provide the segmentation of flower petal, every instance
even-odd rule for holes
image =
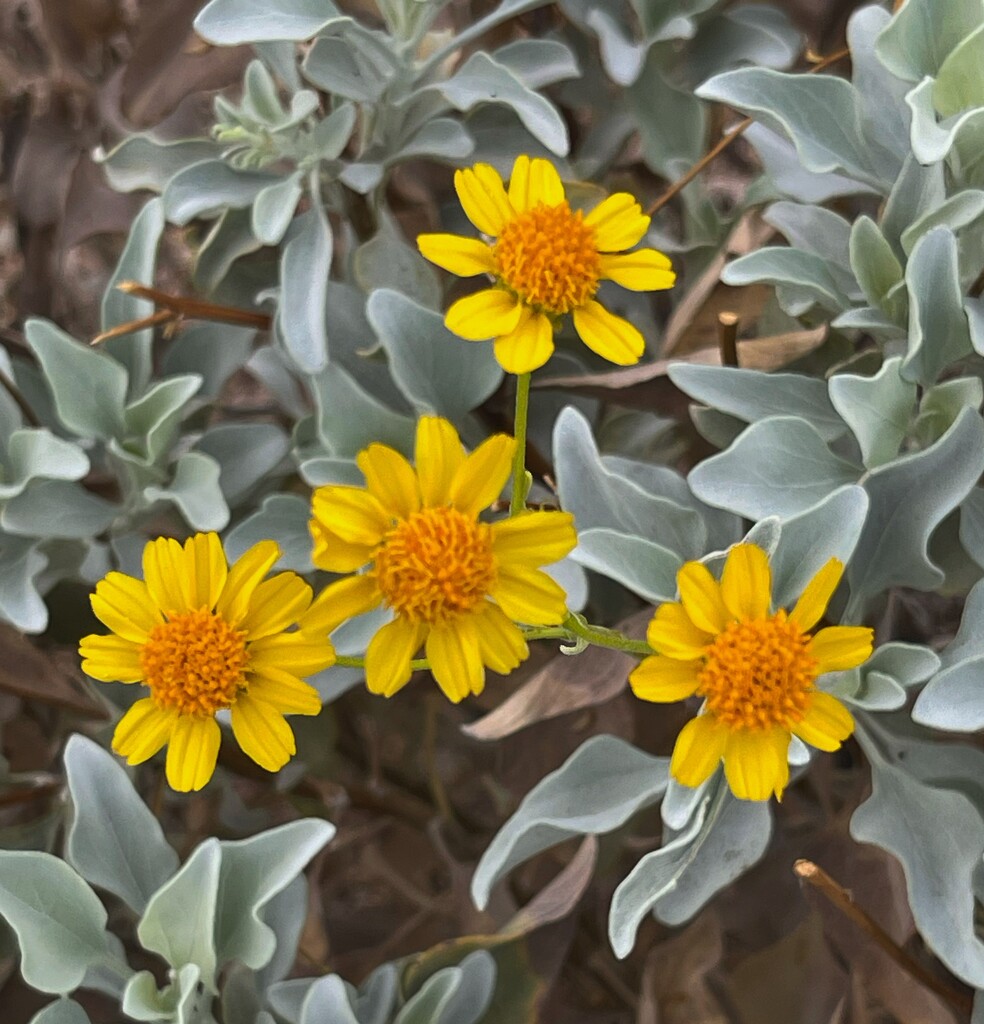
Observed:
[[[349,619],[366,612],[378,606],[383,601],[374,578],[368,575],[356,575],[337,581],[324,588],[297,622],[303,631],[325,636]]]
[[[724,601],[719,583],[705,566],[698,562],[688,562],[682,566],[677,575],[677,580],[682,604],[690,619],[698,628],[713,634],[723,631],[728,622],[733,618]]]
[[[366,651],[365,663],[367,688],[373,693],[390,697],[405,685],[412,676],[411,662],[423,643],[427,630],[426,623],[413,623],[404,617],[399,617],[380,629],[371,640]]]
[[[590,300],[573,311],[573,320],[576,331],[586,346],[603,358],[618,365],[630,365],[638,362],[645,350],[645,340],[637,328],[626,320],[608,311],[598,301]]]
[[[469,277],[484,273],[495,274],[497,267],[492,249],[488,244],[480,240],[452,234],[436,233],[432,234],[422,234],[417,237],[418,248],[422,255],[431,262],[450,272],[462,277]]]
[[[449,331],[467,340],[481,341],[512,332],[518,325],[523,309],[519,300],[509,292],[498,286],[481,290],[458,300],[449,307],[445,316],[445,325]]]
[[[812,694],[810,704],[803,720],[792,727],[792,732],[806,743],[825,751],[835,751],[854,731],[854,719],[850,712],[841,702],[831,695],[817,690]]]
[[[813,577],[807,585],[789,616],[790,621],[795,622],[804,632],[811,630],[821,618],[841,579],[845,564],[836,558],[831,558]]]
[[[533,568],[552,563],[562,559],[572,551],[577,542],[573,516],[569,513],[557,511],[527,511],[491,525],[493,552],[500,562],[524,565]]]
[[[741,730],[731,732],[728,738],[724,756],[726,777],[732,792],[740,799],[758,801],[767,800],[773,793],[780,799],[789,777],[788,758],[789,732],[781,727],[765,731]]]
[[[567,615],[565,590],[557,582],[543,572],[518,564],[500,565],[497,581],[491,591],[491,595],[508,617],[515,621],[533,625],[553,625],[561,623]]]
[[[482,608],[477,621],[479,647],[482,660],[487,667],[500,674],[508,674],[529,656],[529,649],[521,630],[496,606],[487,601]]]
[[[686,699],[694,694],[698,686],[698,675],[703,666],[701,661],[681,661],[671,658],[656,656],[647,657],[629,674],[628,681],[635,695],[640,699],[662,703],[669,703]]]
[[[435,680],[451,702],[457,703],[470,694],[480,694],[484,688],[485,674],[474,616],[464,616],[447,625],[432,627],[426,641],[426,654]]]
[[[515,214],[500,176],[490,164],[478,163],[471,168],[456,171],[454,178],[455,188],[464,211],[472,223],[483,233],[495,237],[499,235],[503,227]]]
[[[188,576],[184,551],[180,543],[175,538],[161,537],[145,545],[142,559],[144,580],[153,599],[159,608],[167,613],[190,611],[193,607],[189,601]]]
[[[369,492],[374,495],[384,509],[397,518],[406,518],[418,510],[421,502],[417,478],[412,466],[404,456],[389,446],[377,443],[373,443],[357,454],[356,463],[365,476]]]
[[[270,704],[249,694],[243,694],[233,705],[231,711],[231,722],[235,738],[245,754],[267,771],[275,772],[284,767],[296,751],[296,743],[291,727],[285,720],[282,713]]]
[[[835,626],[822,629],[813,636],[808,648],[809,653],[819,661],[817,672],[819,676],[829,672],[845,670],[859,666],[871,656],[873,645],[873,630],[867,627],[845,626]]]
[[[145,642],[149,634],[155,627],[163,622],[164,618],[145,583],[120,572],[111,571],[99,582],[90,598],[92,609],[97,618],[112,631],[123,638],[139,643]]]
[[[671,262],[664,254],[654,249],[646,248],[623,254],[605,254],[600,257],[602,278],[611,280],[623,287],[636,291],[656,291],[672,288],[676,280],[676,274],[671,268]]]
[[[229,569],[225,586],[216,604],[216,612],[235,627],[245,615],[255,589],[281,556],[281,548],[273,540],[263,540],[254,545],[241,555]]]
[[[83,660],[81,666],[83,672],[95,679],[106,682],[117,681],[124,683],[140,682],[144,676],[141,660],[141,646],[129,640],[115,635],[101,635],[93,634],[85,637],[80,641],[79,654]]]
[[[323,635],[319,636],[310,631],[300,631],[289,633],[280,633],[257,640],[249,645],[249,672],[261,673],[277,671],[290,673],[300,677],[307,677],[334,664],[336,655],[333,646]]]
[[[677,738],[672,754],[670,768],[671,775],[682,784],[692,788],[701,785],[714,773],[723,757],[729,733],[727,727],[720,724],[712,715],[704,714],[693,719],[684,726]]]
[[[150,697],[135,701],[117,724],[112,741],[113,750],[126,759],[128,764],[133,765],[142,763],[154,755],[167,743],[178,717],[177,711],[160,709]]]
[[[496,434],[488,438],[469,454],[456,472],[452,480],[449,494],[451,505],[467,516],[477,517],[480,511],[489,507],[500,495],[510,475],[517,444],[514,438],[504,434]]]
[[[191,608],[196,609],[203,607],[214,608],[226,582],[228,574],[228,564],[218,534],[211,532],[206,534],[198,533],[186,540],[184,546],[188,600]]]
[[[313,541],[311,559],[316,566],[325,570],[338,573],[346,573],[355,571],[369,562],[377,545],[353,543],[344,540],[335,533],[327,529],[316,519],[310,519],[308,525]]]
[[[713,640],[713,635],[694,624],[681,604],[674,602],[666,602],[658,608],[647,629],[647,642],[657,653],[670,658],[686,661],[693,661],[702,657],[706,648]]]
[[[542,366],[548,361],[554,350],[554,328],[549,318],[544,314],[534,312],[524,307],[519,321],[512,331],[501,335],[495,339],[494,350],[497,361],[506,372],[518,375],[530,372]]]
[[[282,714],[318,715],[322,708],[322,701],[316,689],[286,671],[271,668],[250,675],[248,697],[263,702]],[[242,702],[242,695],[232,710]]]
[[[391,526],[392,517],[375,496],[362,488],[346,485],[327,485],[316,489],[312,497],[312,512],[314,517],[323,527],[350,543],[374,546],[378,544]]]
[[[649,229],[650,217],[642,213],[641,206],[632,195],[625,193],[617,193],[610,196],[593,209],[585,218],[585,224],[595,229],[597,250],[602,253],[620,252],[637,244]]]
[[[455,474],[465,459],[465,454],[456,430],[450,422],[440,417],[424,416],[418,421],[415,445],[415,466],[424,505],[430,507],[445,505],[449,500],[451,484]]]
[[[246,615],[240,624],[240,628],[247,631],[247,640],[252,641],[281,632],[298,620],[310,606],[312,599],[312,588],[300,577],[292,572],[283,572],[259,584],[255,590]]]
[[[178,715],[169,740],[166,762],[166,774],[168,782],[175,791],[184,792],[200,790],[212,778],[221,742],[221,729],[213,717],[200,717],[188,715]]]
[[[767,555],[757,544],[741,543],[733,546],[728,553],[722,575],[721,590],[725,603],[734,617],[741,621],[752,621],[764,619],[769,613],[771,601],[771,571]]]
[[[557,206],[565,200],[565,191],[559,175],[554,165],[547,160],[540,158],[531,159],[528,155],[520,155],[515,161],[509,183],[508,197],[515,211],[519,213],[525,212],[540,203],[550,206]]]

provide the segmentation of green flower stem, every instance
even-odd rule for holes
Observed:
[[[509,514],[513,517],[526,509],[527,485],[525,459],[531,373],[517,375],[517,383],[514,425],[514,435],[517,445],[513,463],[512,482],[512,493]]]
[[[644,656],[648,656],[654,653],[652,649],[645,640],[634,640],[615,630],[589,624],[580,616],[572,613],[564,620],[563,627],[574,636],[592,645]]]

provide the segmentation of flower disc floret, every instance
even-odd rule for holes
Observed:
[[[414,466],[389,446],[373,444],[356,458],[367,487],[329,486],[316,489],[312,499],[313,560],[321,569],[352,574],[328,586],[312,605],[311,621],[328,633],[345,620],[382,605],[392,611],[394,619],[379,629],[367,646],[365,664],[368,690],[390,697],[411,680],[413,658],[423,646],[434,678],[449,699],[456,702],[483,689],[486,669],[508,674],[529,654],[519,623],[550,626],[564,621],[567,595],[540,567],[563,557],[577,544],[571,515],[561,512],[532,511],[490,524],[478,518],[499,496],[511,472],[516,441],[504,435],[494,435],[466,456],[453,425],[440,417],[422,417],[417,426]]]
[[[653,248],[633,249],[644,237],[651,221],[631,195],[616,192],[587,213],[572,211],[557,170],[548,161],[521,155],[515,162],[507,191],[500,175],[487,163],[456,172],[455,187],[466,216],[490,241],[449,234],[424,234],[417,238],[422,255],[443,268],[461,276],[489,275],[493,285],[457,301],[447,310],[445,323],[449,330],[467,340],[494,339],[496,358],[506,371],[521,375],[544,365],[554,350],[553,333],[563,315],[571,314],[575,331],[589,349],[619,366],[638,362],[646,346],[642,335],[630,322],[608,311],[595,297],[602,279],[639,292],[671,288],[676,280],[669,258]]]
[[[670,768],[675,779],[690,787],[702,784],[724,760],[726,778],[736,797],[764,801],[773,793],[779,798],[788,780],[788,748],[792,735],[824,751],[836,750],[854,729],[853,717],[844,705],[816,685],[822,674],[858,667],[871,655],[873,634],[868,627],[831,626],[810,634],[823,615],[843,573],[843,564],[834,557],[814,576],[791,611],[771,609],[771,571],[766,553],[755,544],[736,544],[728,554],[720,582],[699,562],[686,563],[678,572],[679,601],[660,605],[648,629],[647,641],[657,655],[645,658],[629,677],[630,684],[639,698],[659,702],[676,701],[695,695],[705,698],[701,713],[683,728],[675,745]]]
[[[167,745],[166,776],[171,786],[178,791],[199,790],[213,775],[222,736],[214,714],[228,708],[233,732],[242,750],[265,770],[278,771],[295,752],[294,734],[283,716],[290,714],[316,715],[322,706],[318,693],[301,679],[334,664],[335,652],[330,642],[305,628],[313,593],[305,582],[290,571],[264,579],[282,553],[274,541],[260,541],[229,566],[216,533],[194,535],[183,544],[165,537],[147,543],[143,556],[143,580],[113,571],[98,583],[91,599],[93,611],[112,633],[84,637],[79,647],[83,670],[95,679],[147,685],[150,695],[133,703],[116,727],[112,747],[131,764],[142,763]]]

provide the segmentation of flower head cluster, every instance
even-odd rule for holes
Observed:
[[[516,622],[534,625],[559,624],[566,615],[566,594],[540,567],[566,556],[577,543],[571,515],[555,511],[532,511],[490,524],[478,518],[499,496],[509,476],[516,443],[510,436],[493,435],[467,456],[453,426],[441,417],[421,417],[415,441],[415,467],[391,447],[373,443],[356,458],[367,486],[323,486],[314,492],[310,527],[314,540],[313,560],[320,568],[341,573],[363,571],[332,584],[318,597],[310,617],[327,631],[346,619],[382,605],[393,611],[394,619],[380,628],[368,645],[365,662],[368,689],[390,697],[410,680],[414,655],[424,646],[433,676],[448,698],[455,702],[484,689],[485,667],[506,674],[528,656],[527,644]]]
[[[730,549],[719,583],[700,562],[687,563],[678,572],[679,601],[661,605],[648,628],[647,640],[658,655],[644,659],[629,677],[633,692],[642,699],[659,702],[678,701],[696,694],[704,699],[703,712],[685,726],[677,739],[671,762],[671,774],[686,786],[697,786],[707,779],[724,759],[726,778],[736,797],[761,801],[774,793],[779,798],[788,780],[788,750],[791,734],[824,751],[836,750],[854,729],[852,715],[836,698],[816,688],[816,679],[825,673],[852,668],[864,662],[872,652],[872,630],[866,627],[834,626],[810,633],[822,617],[843,572],[843,564],[834,557],[812,579],[791,611],[771,611],[771,570],[764,550],[745,542]]]
[[[91,602],[94,613],[111,631],[110,635],[87,635],[80,643],[83,670],[97,680],[144,684],[150,695],[135,702],[117,725],[112,747],[132,765],[147,760],[167,744],[166,775],[171,786],[178,791],[199,790],[213,775],[222,734],[214,715],[228,708],[234,735],[244,752],[267,771],[278,771],[295,752],[295,740],[285,714],[316,715],[322,707],[318,693],[301,679],[334,664],[335,652],[328,640],[306,629],[290,630],[303,622],[312,600],[312,589],[292,571],[264,579],[281,554],[274,541],[260,541],[229,567],[217,534],[196,534],[182,545],[174,539],[160,538],[147,544],[143,556],[143,580],[112,571],[97,586]]]
[[[425,234],[418,237],[419,250],[431,261],[459,276],[491,275],[494,285],[453,303],[446,314],[447,329],[467,340],[495,339],[495,356],[507,373],[524,374],[544,365],[554,350],[554,330],[561,317],[571,313],[576,333],[591,350],[616,365],[635,364],[644,352],[644,338],[632,324],[605,309],[595,298],[601,281],[608,279],[636,291],[670,289],[676,280],[669,258],[652,248],[625,252],[639,243],[651,223],[631,194],[615,193],[586,214],[571,208],[558,172],[548,161],[521,156],[515,161],[508,189],[492,166],[483,163],[455,173],[456,192],[468,218],[491,242],[450,234]]]

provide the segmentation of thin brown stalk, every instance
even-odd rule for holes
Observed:
[[[739,316],[732,312],[720,312],[718,316],[718,339],[722,362],[722,365],[737,368],[739,364],[737,344]]]
[[[112,339],[131,334],[148,327],[152,327],[166,323],[173,323],[180,319],[180,315],[169,309],[161,309],[146,317],[125,322],[95,336],[90,342],[90,346],[98,346]]]
[[[171,294],[131,281],[122,281],[116,286],[122,291],[153,302],[158,306],[192,319],[210,320],[260,329],[269,329],[272,321],[269,314],[237,308]]]
[[[960,991],[938,978],[899,946],[886,931],[855,903],[850,893],[835,881],[817,865],[809,860],[801,859],[794,864],[794,872],[818,891],[843,914],[870,937],[885,953],[909,975],[939,996],[962,1015],[970,1015],[974,1000],[970,994]]]
[[[21,412],[26,422],[34,427],[40,427],[41,423],[37,416],[20,391],[15,381],[0,368],[0,383],[9,394]]]

